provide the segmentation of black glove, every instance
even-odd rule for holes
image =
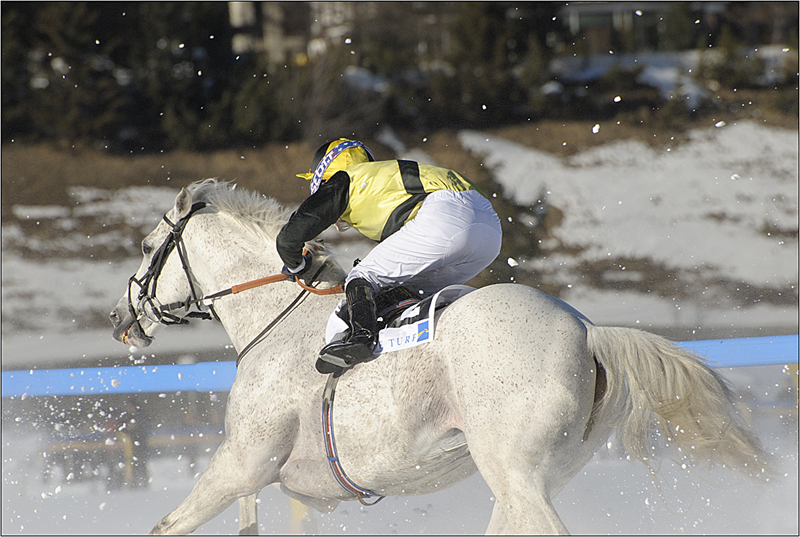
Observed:
[[[312,255],[310,252],[303,255],[301,263],[295,270],[291,270],[284,265],[281,270],[281,273],[291,277],[303,275],[311,267],[312,261]]]

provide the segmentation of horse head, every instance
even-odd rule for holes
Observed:
[[[190,304],[195,291],[191,275],[185,263],[181,233],[191,215],[203,208],[205,204],[192,204],[192,193],[184,187],[177,196],[173,207],[162,219],[156,227],[142,242],[143,259],[138,270],[129,280],[127,289],[109,316],[114,328],[113,337],[123,343],[138,347],[146,347],[152,342],[154,333],[163,325],[184,322],[171,315],[165,318],[162,304]]]
[[[219,293],[203,299],[200,281],[211,291],[230,286],[230,281],[243,283],[252,278],[261,278],[264,274],[279,273],[282,262],[273,246],[276,235],[287,219],[289,211],[274,200],[213,179],[206,179],[182,189],[176,198],[172,209],[166,213],[154,230],[142,242],[143,259],[137,272],[129,279],[127,289],[111,313],[109,318],[114,326],[113,337],[121,342],[143,348],[152,342],[154,333],[163,325],[187,323],[186,317],[199,316],[210,318],[209,309],[215,316],[217,311],[205,305],[218,297]],[[343,282],[345,274],[320,242],[308,242],[305,248],[314,255],[309,278],[336,286]],[[295,286],[282,287],[282,292],[292,296],[298,292]],[[184,228],[196,219],[203,223],[191,225],[184,244]],[[210,273],[209,265],[225,275],[222,279]],[[272,306],[258,302],[268,316]],[[282,308],[281,302],[285,297],[279,295],[274,306]],[[227,257],[227,264],[222,264],[219,253]],[[212,245],[212,235],[220,239]],[[202,218],[193,216],[202,210]],[[231,288],[228,294],[240,292]],[[216,218],[217,212],[226,218]],[[191,307],[201,311],[189,311]]]

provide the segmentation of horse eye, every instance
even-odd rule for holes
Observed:
[[[142,250],[144,255],[148,255],[153,251],[153,247],[151,245],[144,243],[142,243]]]

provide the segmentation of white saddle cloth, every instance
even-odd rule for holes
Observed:
[[[420,310],[423,303],[414,305],[402,313],[400,320],[407,319],[414,319],[414,321],[397,327],[388,327],[379,332],[379,341],[375,348],[374,353],[392,352],[412,347],[433,340],[434,336],[435,312],[437,308],[446,306],[468,293],[476,289],[472,287],[463,285],[451,285],[435,293],[425,312]],[[338,313],[347,301],[342,300],[331,315],[326,328],[326,343],[342,340],[346,335],[348,324],[340,318]]]

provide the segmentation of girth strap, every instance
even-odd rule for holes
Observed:
[[[331,373],[328,377],[323,394],[322,417],[323,432],[326,454],[333,474],[338,483],[347,491],[356,496],[360,503],[367,506],[374,505],[380,501],[385,497],[374,493],[355,484],[345,473],[339,460],[336,448],[333,430],[333,405],[336,386],[339,378],[335,373]],[[370,503],[364,499],[375,497],[378,499]]]

